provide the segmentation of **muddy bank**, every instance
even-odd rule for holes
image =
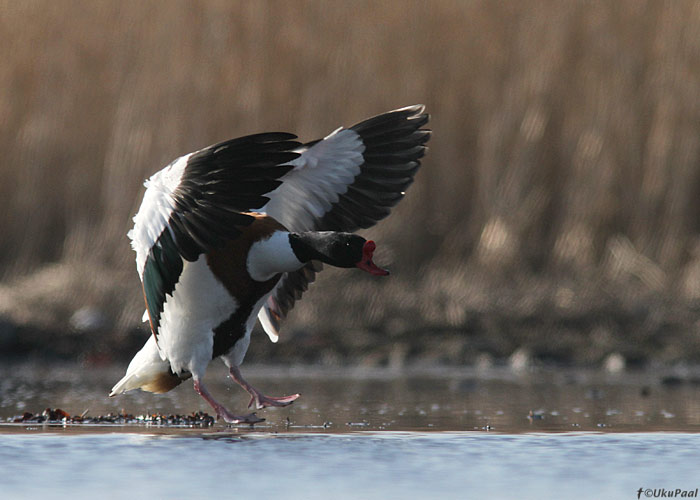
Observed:
[[[679,363],[700,364],[700,303],[666,291],[652,290],[640,283],[618,281],[524,276],[504,278],[473,271],[434,282],[436,273],[412,285],[398,277],[380,282],[364,279],[348,282],[339,290],[336,271],[330,271],[299,302],[276,344],[270,343],[262,330],[254,333],[246,362],[317,364],[335,366],[352,365],[399,368],[405,366],[510,365],[517,369],[540,365],[591,367],[613,371]],[[27,280],[31,283],[4,287],[0,293],[0,357],[13,360],[36,359],[79,361],[91,364],[128,361],[147,339],[148,331],[140,319],[143,309],[133,279],[119,279],[92,269],[93,283],[112,282],[97,289],[80,272],[54,271],[61,283],[37,288],[36,277]]]
[[[8,47],[0,69],[0,135],[3,211],[0,215],[0,348],[4,357],[104,360],[130,358],[147,336],[140,322],[144,305],[126,233],[143,194],[142,181],[177,156],[228,138],[269,130],[295,131],[305,141],[322,137],[338,127],[396,107],[423,102],[432,116],[430,149],[415,182],[391,216],[363,234],[377,241],[377,263],[392,270],[391,278],[381,282],[325,270],[294,311],[277,346],[256,335],[248,358],[258,361],[372,365],[502,363],[524,366],[533,363],[620,367],[654,363],[697,362],[700,285],[700,108],[696,2],[619,2],[415,2],[397,11],[389,2],[373,5],[369,17],[394,20],[390,23],[365,23],[354,5],[336,7],[329,18],[325,2],[277,5],[278,16],[269,16],[263,3],[251,4],[243,16],[237,4],[198,3],[201,22],[192,24],[192,9],[175,4],[154,8],[139,2],[86,8],[32,4],[4,11],[0,46]],[[157,26],[191,26],[186,30],[155,30],[142,19],[158,19]],[[288,20],[280,31],[276,18]],[[127,31],[135,42],[123,43]]]

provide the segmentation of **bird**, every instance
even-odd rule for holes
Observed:
[[[372,261],[377,244],[354,232],[377,224],[403,198],[421,164],[431,132],[423,127],[430,121],[423,105],[414,105],[379,114],[348,128],[340,127],[322,139],[302,144],[294,134],[281,132],[261,133],[225,141],[177,158],[144,182],[146,189],[132,229],[128,233],[136,259],[146,310],[142,319],[151,326],[147,341],[130,362],[124,376],[111,390],[110,397],[137,389],[163,394],[192,377],[194,389],[227,424],[253,424],[264,421],[255,413],[236,415],[215,399],[202,380],[210,362],[221,357],[231,376],[251,397],[248,408],[284,407],[294,402],[300,394],[277,397],[267,396],[246,381],[240,370],[257,319],[273,343],[278,341],[281,324],[325,264],[340,268],[357,268],[377,277],[390,274]]]

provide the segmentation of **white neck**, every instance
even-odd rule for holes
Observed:
[[[247,259],[247,270],[252,279],[256,281],[267,281],[275,275],[281,273],[295,271],[303,266],[303,262],[299,261],[292,248],[289,241],[289,233],[285,231],[276,231],[269,238],[257,242],[252,245],[249,251]]]

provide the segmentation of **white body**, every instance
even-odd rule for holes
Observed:
[[[185,262],[183,270],[172,296],[167,296],[161,317],[158,338],[158,345],[162,358],[169,360],[172,371],[177,374],[186,370],[196,376],[203,374],[212,358],[213,342],[213,330],[235,312],[238,306],[235,300],[215,277],[206,262],[205,256],[201,256],[195,263]]]
[[[217,280],[206,262],[206,256],[201,256],[195,263],[184,262],[183,271],[172,295],[167,296],[161,316],[157,344],[152,334],[130,363],[126,375],[112,390],[111,396],[140,387],[159,374],[170,370],[174,373],[190,372],[197,379],[203,377],[213,353],[214,329],[233,314],[239,306],[225,287]],[[277,231],[269,238],[255,243],[252,247],[247,265],[252,278],[263,282],[276,274],[298,269],[303,264],[296,258],[289,242],[289,232]],[[238,366],[242,363],[250,342],[250,335],[259,312],[269,296],[269,293],[260,299],[253,308],[245,326],[245,334],[222,358],[228,367]]]

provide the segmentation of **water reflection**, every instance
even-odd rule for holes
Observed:
[[[700,430],[700,384],[692,377],[680,378],[670,385],[665,378],[652,373],[610,376],[598,373],[567,371],[541,371],[515,375],[509,371],[427,370],[396,373],[385,371],[346,371],[311,368],[276,369],[248,366],[247,373],[253,383],[271,394],[301,392],[302,398],[289,408],[259,410],[266,422],[255,426],[256,430],[290,432],[419,431],[490,431],[503,432],[608,430],[613,431]],[[188,414],[199,410],[210,411],[187,383],[163,396],[137,392],[111,399],[106,396],[111,383],[120,376],[120,368],[89,368],[69,366],[24,365],[0,370],[0,418],[5,422],[26,411],[39,412],[48,407],[61,408],[72,415],[79,415],[87,409],[90,415],[124,412],[134,414]],[[211,388],[234,410],[243,410],[248,401],[247,395],[224,377],[224,370],[211,370],[209,377]],[[227,428],[221,422],[216,427]]]

